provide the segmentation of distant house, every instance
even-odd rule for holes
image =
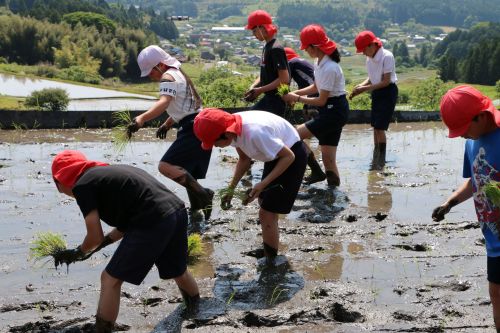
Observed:
[[[259,65],[261,61],[261,58],[255,55],[249,55],[246,60],[247,63],[251,65]]]
[[[202,51],[200,56],[201,56],[202,59],[207,60],[215,60],[216,58],[216,56],[215,55],[208,51]]]

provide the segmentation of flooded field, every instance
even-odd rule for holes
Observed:
[[[198,314],[188,316],[184,313],[180,295],[173,281],[160,281],[154,269],[140,287],[124,284],[117,328],[122,331],[142,332],[333,332],[492,332],[493,324],[486,280],[486,260],[483,241],[471,201],[455,208],[442,223],[434,223],[430,217],[433,208],[441,203],[462,181],[463,139],[447,139],[442,123],[405,123],[390,126],[387,163],[383,171],[369,171],[372,146],[372,132],[367,125],[346,125],[338,151],[338,164],[341,175],[341,187],[334,191],[327,189],[326,184],[303,186],[292,212],[280,221],[282,264],[277,268],[263,270],[256,256],[261,242],[256,203],[243,208],[235,198],[233,210],[221,211],[216,201],[211,220],[202,227],[205,255],[191,268],[200,286],[202,300]],[[52,264],[34,263],[28,260],[29,246],[37,232],[48,231],[63,233],[70,247],[80,244],[84,236],[85,228],[79,209],[73,200],[58,193],[52,181],[50,167],[53,156],[62,149],[79,149],[90,159],[135,165],[153,174],[187,202],[185,190],[159,174],[156,165],[172,138],[165,143],[154,138],[154,129],[142,130],[134,142],[121,154],[112,146],[110,130],[60,130],[0,131],[0,332],[87,332],[93,320],[98,297],[100,273],[115,248],[107,248],[90,259],[56,271]],[[215,190],[223,188],[232,176],[236,153],[230,148],[214,150],[208,175],[202,184]],[[255,162],[247,182],[258,181],[263,165]]]

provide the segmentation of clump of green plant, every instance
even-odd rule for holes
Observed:
[[[491,181],[485,185],[483,189],[486,196],[494,205],[500,207],[500,182],[492,181]]]
[[[281,97],[289,93],[290,93],[290,89],[289,85],[283,83],[279,85],[277,89],[277,95]]]
[[[64,239],[60,234],[49,232],[39,232],[36,236],[30,248],[30,258],[36,261],[49,257],[54,257],[54,255],[61,251],[66,249],[67,247],[66,241]]]
[[[188,236],[188,262],[191,263],[195,262],[203,253],[203,247],[202,240],[200,235],[196,233],[195,233]]]
[[[123,151],[131,139],[128,135],[127,130],[128,125],[133,121],[130,111],[126,110],[119,111],[113,112],[112,117],[113,122],[114,126],[112,132],[112,141],[115,148],[118,152]]]
[[[228,187],[226,188],[220,189],[217,193],[217,197],[222,199],[223,197],[228,196],[235,197],[241,200],[242,202],[243,203],[249,199],[248,195],[251,190],[252,189],[244,189]]]
[[[57,88],[45,88],[45,89],[34,91],[26,99],[24,104],[28,107],[33,107],[43,111],[66,111],[67,107],[69,103],[69,98],[68,94],[65,89]]]

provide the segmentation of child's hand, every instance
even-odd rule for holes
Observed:
[[[443,220],[446,214],[450,211],[451,207],[448,203],[447,203],[435,208],[432,213],[432,220],[438,222]]]
[[[298,101],[299,95],[298,95],[294,93],[290,93],[283,95],[281,98],[287,103],[292,105]]]

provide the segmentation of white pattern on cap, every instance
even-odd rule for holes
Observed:
[[[178,60],[171,56],[161,48],[156,45],[150,45],[142,50],[139,54],[137,60],[139,66],[141,71],[141,77],[148,76],[154,67],[160,63],[164,63],[165,65],[179,69],[181,64]]]

